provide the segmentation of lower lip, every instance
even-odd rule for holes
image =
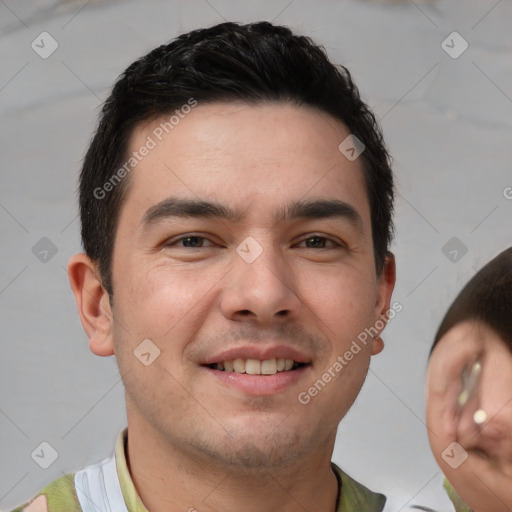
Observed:
[[[205,368],[214,378],[218,379],[226,385],[236,388],[247,394],[257,396],[267,396],[276,394],[283,391],[297,383],[305,374],[309,369],[309,364],[290,371],[280,372],[273,375],[252,375],[233,372],[229,372],[217,370],[206,367]]]

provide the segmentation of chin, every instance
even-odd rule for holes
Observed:
[[[193,444],[194,449],[205,457],[227,467],[238,467],[253,473],[266,472],[268,477],[268,469],[285,467],[304,455],[303,451],[304,441],[297,432],[292,430],[286,431],[280,430],[274,425],[261,430],[252,425],[252,428],[248,428],[244,431],[236,430],[240,434],[226,436],[217,442],[205,433],[204,437],[199,435],[194,439]]]

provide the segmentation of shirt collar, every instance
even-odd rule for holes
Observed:
[[[142,502],[136,490],[129,471],[126,459],[126,445],[127,441],[128,427],[125,427],[119,434],[117,438],[115,451],[116,465],[118,475],[122,493],[128,510],[131,512],[148,512],[148,511]]]

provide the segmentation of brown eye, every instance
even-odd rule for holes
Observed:
[[[322,249],[329,248],[329,245],[325,246],[329,243],[331,248],[340,247],[340,245],[332,240],[328,238],[320,236],[314,236],[303,240],[301,243],[306,243],[306,248],[313,248]]]
[[[203,237],[194,236],[190,236],[181,239],[177,242],[182,242],[183,246],[186,247],[202,247],[204,239]]]
[[[187,235],[176,239],[168,241],[164,247],[192,248],[200,248],[208,246],[208,244],[214,244],[210,240],[204,237],[197,235]]]

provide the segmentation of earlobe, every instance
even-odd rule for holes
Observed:
[[[90,350],[98,356],[109,356],[114,354],[114,350],[112,338],[112,314],[108,294],[102,286],[97,267],[86,254],[80,253],[73,256],[68,262],[68,275],[77,305],[82,325],[89,339]]]
[[[383,339],[379,336],[376,336],[372,341],[372,348],[371,355],[375,355],[381,353],[384,348],[384,343]]]

